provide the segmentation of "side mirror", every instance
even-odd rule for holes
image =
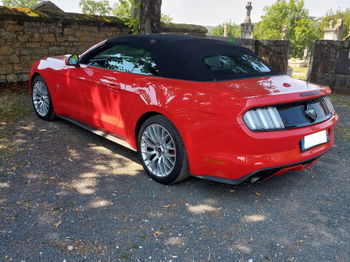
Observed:
[[[79,61],[79,56],[76,54],[72,54],[74,55],[70,55],[67,59],[66,57],[65,63],[66,61],[66,65],[71,66],[79,67],[80,66]]]

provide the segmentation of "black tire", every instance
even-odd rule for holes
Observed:
[[[139,131],[138,136],[138,151],[141,162],[145,170],[150,177],[156,181],[163,184],[169,184],[179,182],[189,177],[190,175],[188,162],[186,150],[182,139],[179,132],[171,121],[165,117],[161,115],[157,115],[149,118],[143,123]],[[164,176],[159,176],[154,173],[148,168],[141,151],[141,142],[142,136],[147,128],[154,125],[158,125],[165,129],[170,135],[175,145],[175,151],[174,155],[176,155],[175,165],[170,173]]]
[[[38,117],[44,120],[49,121],[56,119],[57,117],[54,111],[53,106],[53,105],[49,90],[44,80],[41,76],[36,76],[32,82],[31,91],[31,99],[33,108]],[[35,91],[33,90],[37,87],[34,87],[40,82],[43,86],[43,88],[47,90],[48,108],[48,109],[44,111],[44,113],[39,111],[35,105],[34,103],[36,103],[33,101],[37,101],[39,100],[34,97],[35,95]]]

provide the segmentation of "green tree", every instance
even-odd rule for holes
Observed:
[[[312,19],[309,16],[309,12],[304,6],[304,0],[277,0],[277,2],[269,7],[264,7],[264,14],[261,21],[255,25],[254,32],[254,38],[259,39],[272,39],[277,40],[283,38],[283,32],[285,27],[287,30],[286,35],[286,39],[291,41],[291,49],[290,54],[294,57],[302,57],[305,47],[310,47],[313,41],[317,39],[318,37],[316,30],[316,26]]]
[[[119,18],[124,19],[130,19],[131,17],[132,10],[133,0],[120,0],[113,6],[112,13],[113,15]]]
[[[110,8],[109,1],[107,0],[81,0],[79,4],[82,9],[83,14],[98,15],[109,15],[110,13]]]
[[[224,35],[224,31],[225,23],[227,26],[227,35],[228,37],[237,38],[240,36],[240,27],[234,23],[230,22],[227,22],[214,27],[210,30],[209,35],[215,36],[219,36],[223,37]]]
[[[167,14],[163,14],[162,12],[161,17],[161,22],[167,23],[171,23],[173,19],[170,15]]]
[[[31,8],[43,0],[4,0],[2,1],[4,6],[14,6],[27,8]]]

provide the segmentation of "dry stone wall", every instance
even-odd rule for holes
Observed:
[[[28,73],[33,62],[41,57],[58,55],[72,53],[81,53],[89,47],[98,42],[110,37],[128,33],[128,28],[119,28],[111,26],[103,26],[99,27],[80,24],[73,24],[64,26],[60,23],[30,22],[18,23],[18,21],[6,20],[8,21],[0,21],[0,82],[5,82],[28,81]]]
[[[40,11],[21,8],[14,8],[0,7],[0,83],[10,83],[24,81],[28,81],[28,76],[32,63],[36,60],[46,56],[51,56],[74,53],[81,53],[93,45],[105,39],[121,35],[131,34],[130,30],[123,21],[115,17],[105,17],[50,11]],[[207,31],[204,27],[192,25],[162,24],[162,32],[171,33],[185,33],[194,35],[205,36]]]
[[[334,92],[344,94],[350,94],[350,40],[343,41],[323,40],[319,40],[314,42],[311,57],[311,64],[309,69],[309,73],[308,80],[317,84],[330,86]]]

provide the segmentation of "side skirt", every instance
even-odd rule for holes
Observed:
[[[136,152],[137,150],[131,147],[127,142],[122,139],[95,128],[89,126],[71,118],[63,116],[58,116],[61,118],[76,125],[93,133],[97,135],[105,138],[111,141],[127,148],[131,150]]]

